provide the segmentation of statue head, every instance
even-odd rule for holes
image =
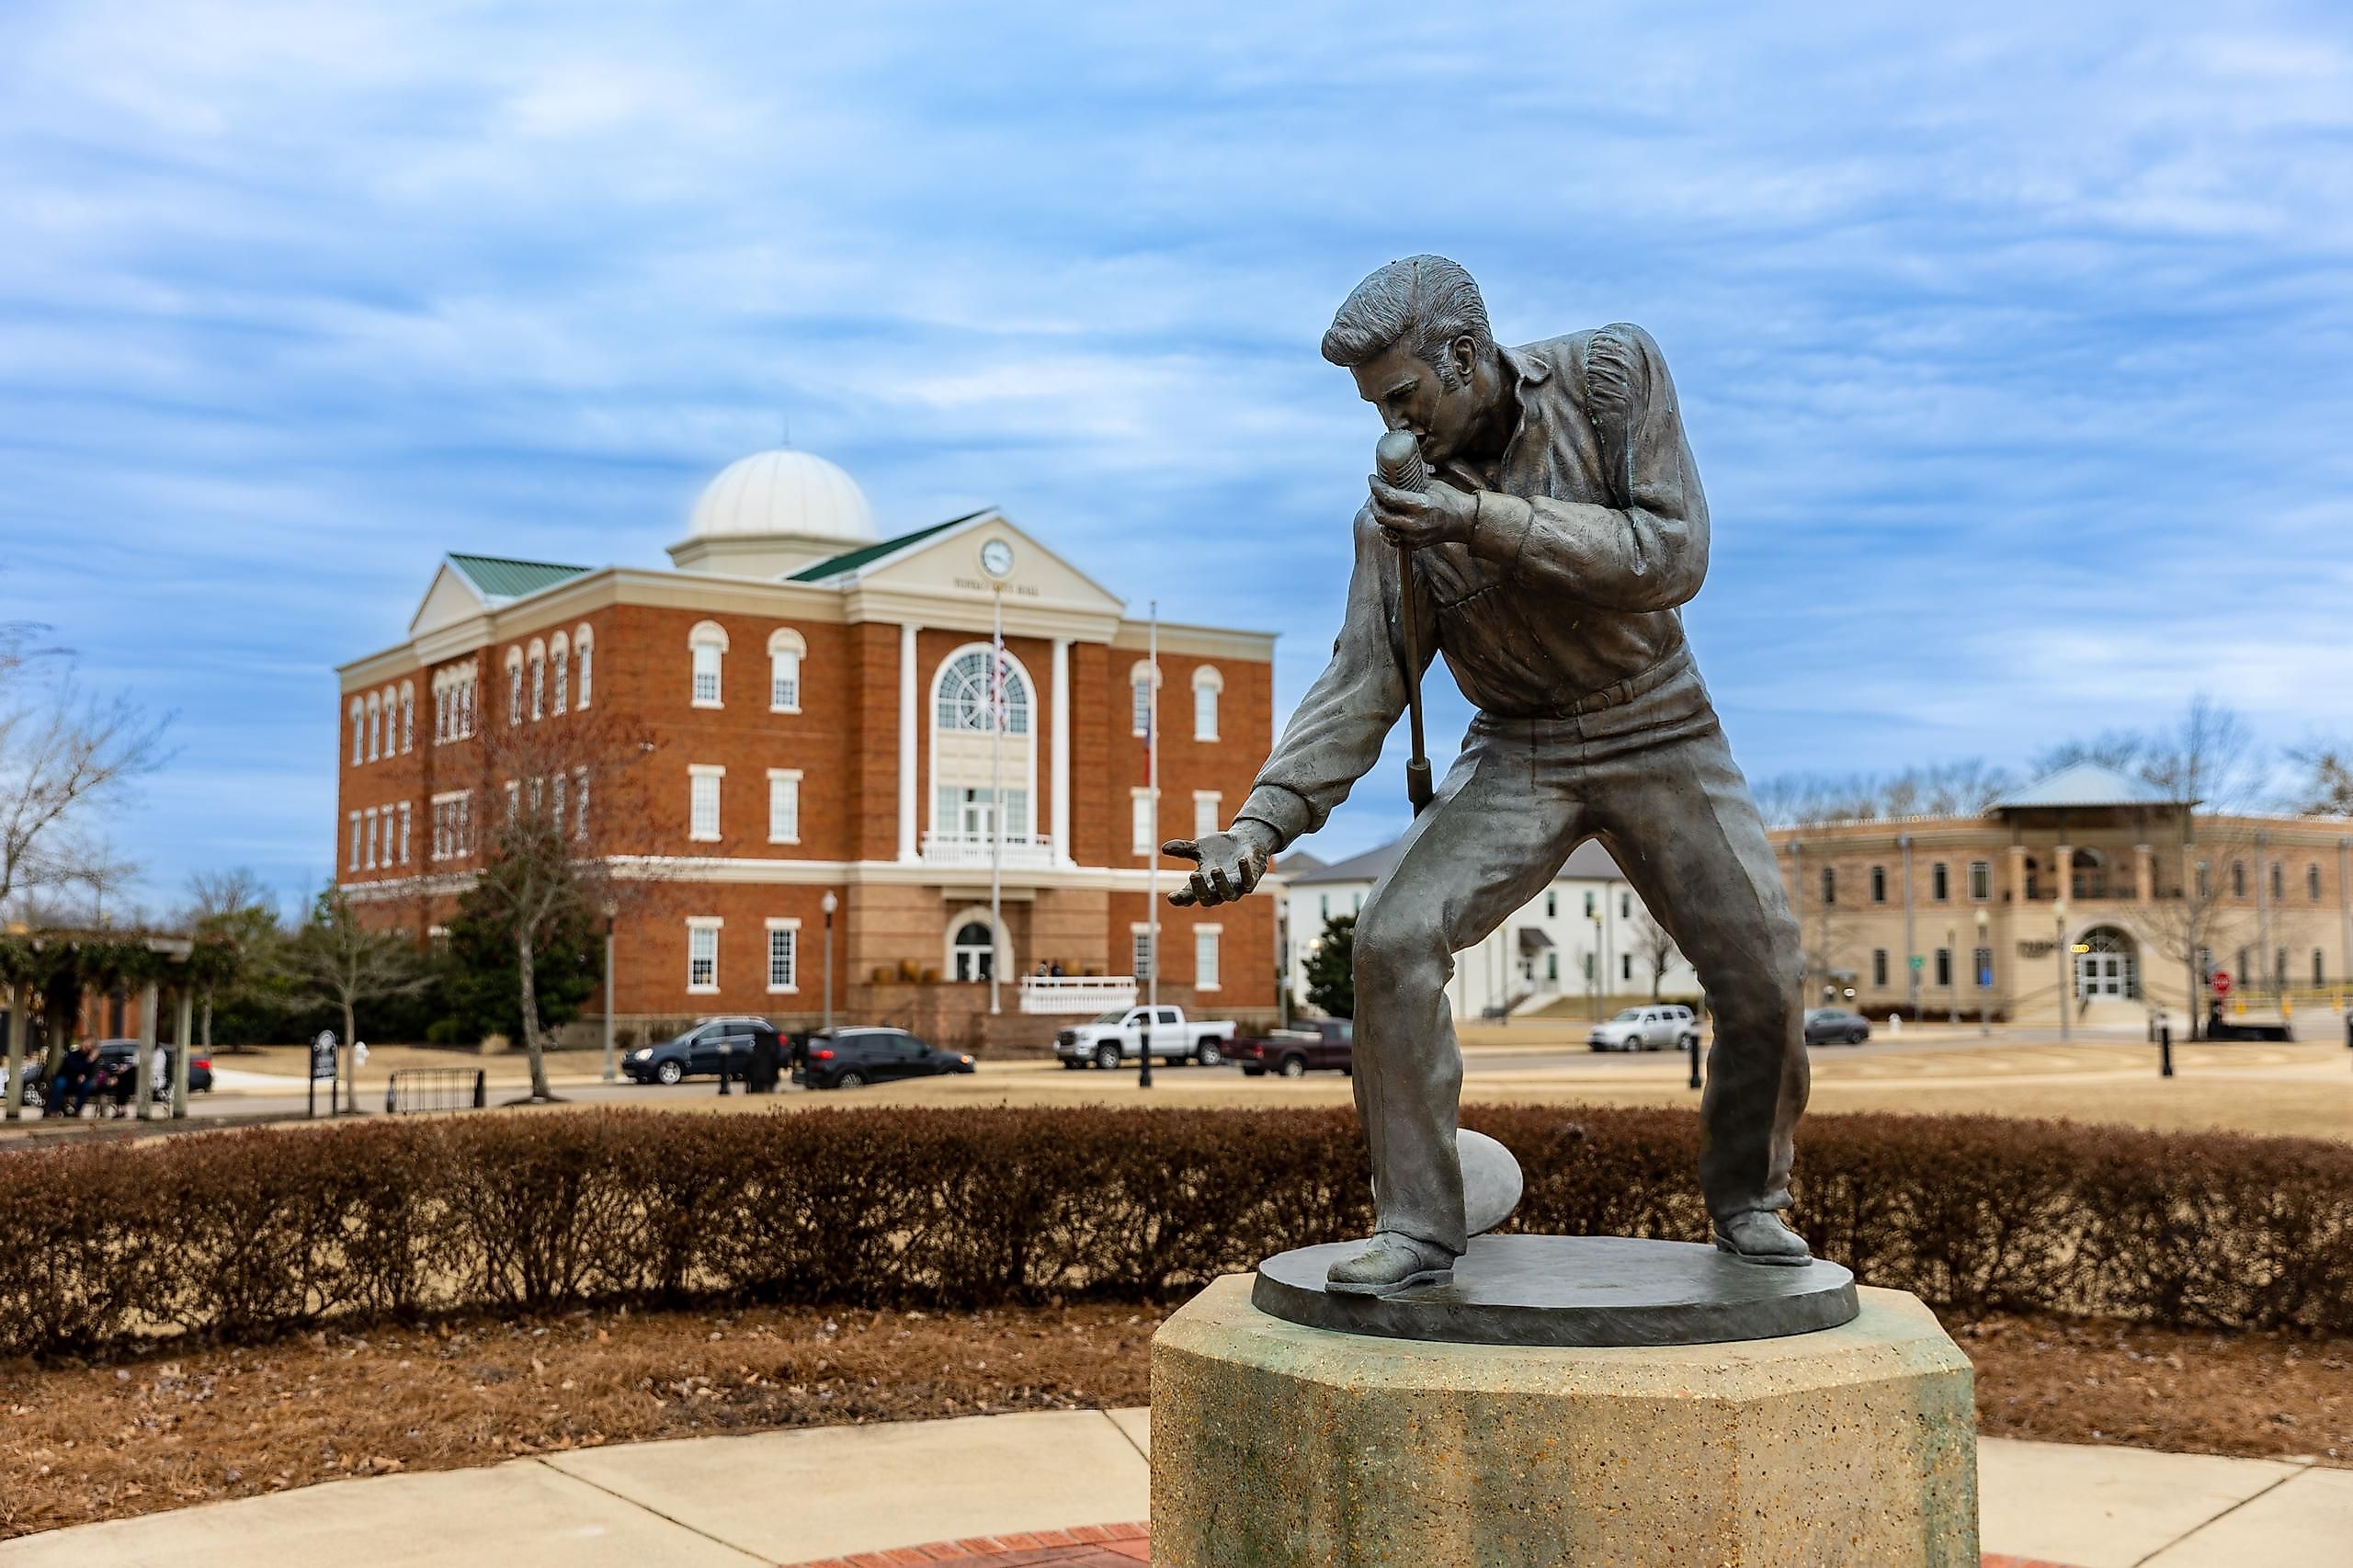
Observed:
[[[1465,451],[1491,421],[1501,383],[1498,358],[1478,287],[1461,265],[1432,254],[1393,261],[1363,279],[1341,306],[1321,343],[1324,358],[1351,371],[1362,397],[1381,411],[1386,428],[1406,430],[1415,437],[1425,461],[1434,469]]]

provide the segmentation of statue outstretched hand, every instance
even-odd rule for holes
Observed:
[[[1226,831],[1195,840],[1173,840],[1162,845],[1163,854],[1196,863],[1187,886],[1167,895],[1171,905],[1211,907],[1241,900],[1253,890],[1265,873],[1275,848],[1270,830],[1253,819],[1242,819]]]

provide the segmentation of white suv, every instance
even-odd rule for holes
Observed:
[[[1659,1005],[1626,1008],[1606,1022],[1594,1026],[1587,1040],[1594,1051],[1674,1049],[1688,1049],[1697,1041],[1699,1030],[1692,1009],[1679,1005]]]

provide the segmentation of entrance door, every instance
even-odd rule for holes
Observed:
[[[990,979],[994,961],[994,945],[989,928],[985,924],[975,921],[965,924],[957,931],[953,954],[956,980],[960,982],[982,982]]]
[[[2133,946],[2123,933],[2111,927],[2099,927],[2087,934],[2083,950],[2076,954],[2077,994],[2086,1001],[2121,1000],[2136,996]]]
[[[958,834],[968,842],[988,842],[993,839],[995,828],[995,810],[993,799],[984,791],[968,790],[961,792],[959,807]]]

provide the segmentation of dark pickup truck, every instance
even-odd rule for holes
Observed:
[[[1262,1037],[1237,1038],[1226,1043],[1223,1052],[1227,1059],[1239,1064],[1245,1075],[1257,1076],[1271,1073],[1287,1077],[1298,1077],[1313,1069],[1352,1074],[1352,1021],[1345,1019],[1308,1020],[1290,1029],[1279,1029]]]

